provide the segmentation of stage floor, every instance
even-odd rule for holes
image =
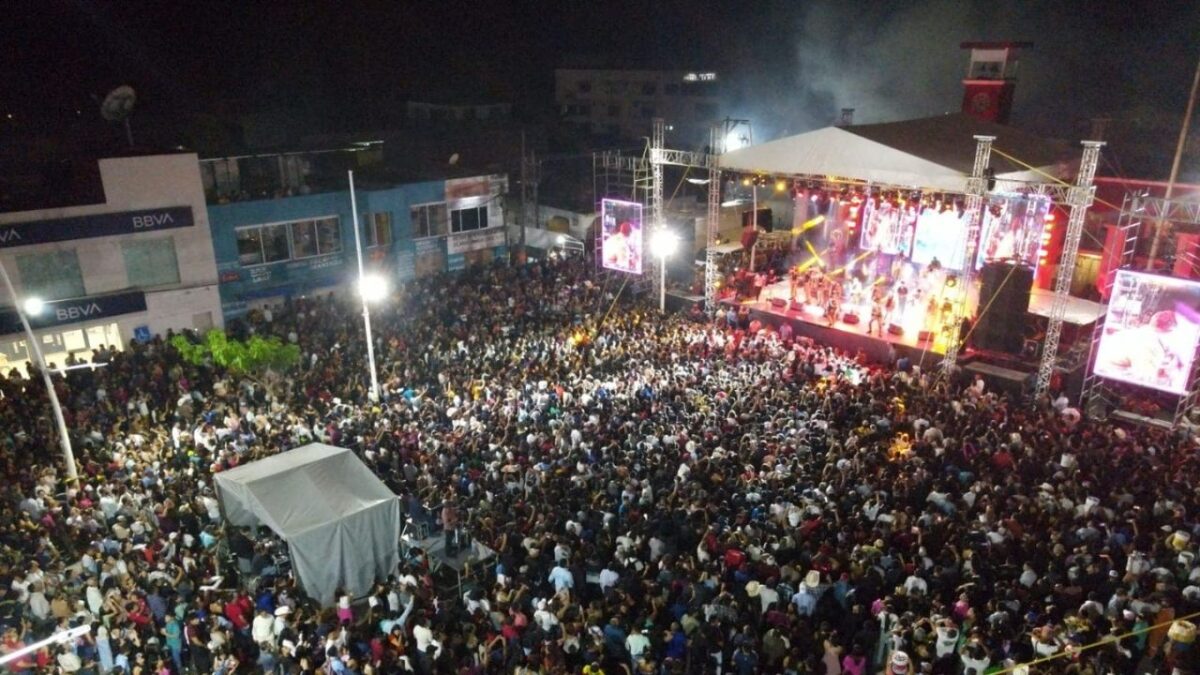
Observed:
[[[1085,326],[1093,323],[1106,313],[1106,305],[1074,297],[1068,297],[1064,322],[1070,324],[1078,326]],[[1053,302],[1054,295],[1053,291],[1038,289],[1031,290],[1029,313],[1046,318],[1049,317]]]
[[[898,336],[888,333],[885,326],[882,336],[877,333],[873,335],[868,332],[868,316],[863,316],[858,324],[847,324],[839,317],[831,324],[824,318],[824,309],[814,305],[806,304],[803,311],[791,310],[789,306],[777,307],[770,302],[774,298],[789,300],[790,284],[786,279],[764,288],[761,298],[757,301],[745,300],[740,303],[754,310],[794,320],[798,320],[824,328],[884,342],[889,344],[905,346],[917,351],[944,354],[944,348],[941,341],[920,341],[918,337],[919,329],[911,327]]]
[[[922,363],[928,354],[944,354],[944,340],[919,341],[920,321],[911,319],[904,322],[904,332],[900,335],[893,335],[884,330],[883,335],[868,333],[867,315],[857,324],[847,324],[839,318],[831,324],[825,318],[823,309],[814,305],[805,305],[803,311],[772,305],[771,300],[775,298],[788,300],[791,286],[787,280],[782,280],[765,288],[759,301],[745,300],[740,303],[757,312],[787,319],[796,327],[801,323],[822,329],[820,338],[808,331],[797,331],[821,341],[839,346],[863,345],[862,337],[870,341],[903,347],[906,351],[920,353]],[[1076,326],[1090,325],[1105,313],[1106,305],[1072,297],[1068,301],[1064,322]],[[1029,313],[1048,318],[1053,302],[1053,292],[1036,289],[1031,293]],[[839,340],[836,333],[842,333],[847,340]],[[972,304],[976,303],[978,299],[973,297]]]

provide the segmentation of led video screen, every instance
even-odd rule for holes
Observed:
[[[601,267],[612,270],[636,274],[641,274],[643,270],[643,206],[639,203],[605,199],[602,202],[602,233],[601,237],[602,257]]]
[[[1036,267],[1041,239],[1050,202],[1047,198],[1022,195],[1006,196],[985,201],[976,265],[977,270],[987,262],[998,261],[1012,262],[1022,266]]]
[[[912,240],[917,218],[916,208],[883,199],[869,199],[865,202],[860,247],[866,251],[876,251],[884,254],[893,255],[910,256]]]
[[[925,207],[921,212],[918,218],[911,259],[915,264],[930,265],[935,258],[945,269],[962,270],[965,251],[967,228],[967,220],[965,214],[954,208],[943,210],[933,207]]]
[[[1200,333],[1200,282],[1121,270],[1115,276],[1111,299],[1096,357],[1094,372],[1100,376],[1175,394],[1185,394]]]

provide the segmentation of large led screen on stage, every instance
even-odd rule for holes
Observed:
[[[965,214],[954,208],[943,210],[933,207],[925,207],[921,212],[918,218],[911,259],[915,263],[928,266],[935,259],[946,269],[961,270],[965,252],[967,225]]]
[[[1098,350],[1094,370],[1097,375],[1175,394],[1185,394],[1200,334],[1200,282],[1122,270],[1117,272]]]
[[[987,262],[998,261],[1013,262],[1019,265],[1036,267],[1046,215],[1050,206],[1050,200],[1044,197],[1021,195],[1004,196],[985,200],[976,265],[977,270]]]
[[[643,270],[643,206],[638,203],[607,199],[602,199],[602,232],[601,236],[602,258],[601,267],[612,270],[636,274],[641,274]]]
[[[875,251],[886,254],[908,256],[911,251],[912,240],[917,218],[917,210],[913,207],[883,199],[869,199],[865,201],[860,246],[864,251]]]

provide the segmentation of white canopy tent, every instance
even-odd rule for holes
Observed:
[[[996,136],[994,147],[1038,169],[1059,177],[1072,173],[1069,166],[1061,161],[1066,149],[1057,143],[1032,136],[1008,126],[977,120],[965,114],[955,114],[888,123],[825,128],[731,151],[720,156],[721,170],[778,175],[832,177],[892,186],[963,193],[973,165],[977,134]],[[1039,182],[1045,178],[1029,168],[1010,162],[997,153],[993,155],[992,164],[998,181]]]
[[[287,542],[294,571],[307,594],[326,606],[333,603],[339,586],[354,596],[367,594],[375,580],[393,573],[399,561],[400,509],[397,497],[348,449],[313,443],[214,475],[225,519],[237,526],[267,526]]]

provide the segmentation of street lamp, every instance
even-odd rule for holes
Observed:
[[[371,386],[368,394],[371,401],[376,402],[380,400],[380,391],[374,353],[374,349],[369,310],[369,302],[383,298],[386,294],[386,286],[376,274],[368,276],[365,272],[362,251],[360,229],[354,185],[353,171],[348,172],[358,276],[358,286],[362,307],[362,311],[367,347],[369,371]]]
[[[660,281],[659,286],[659,306],[660,312],[665,312],[666,258],[672,255],[678,247],[678,239],[673,233],[666,229],[659,229],[653,233],[650,239],[650,247],[651,253],[659,258]]]
[[[28,346],[45,385],[57,427],[61,449],[66,468],[68,483],[75,484],[78,479],[77,470],[68,430],[59,400],[39,343],[28,320],[28,315],[39,315],[46,305],[40,298],[29,297],[24,303],[20,302],[4,264],[0,260],[0,276],[13,302],[13,306],[23,328]]]
[[[362,298],[369,303],[376,303],[386,298],[389,290],[387,280],[379,274],[368,273],[358,281],[358,291]]]

